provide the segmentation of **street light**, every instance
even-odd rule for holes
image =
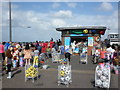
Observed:
[[[11,1],[9,0],[9,35],[10,33],[9,37],[10,35],[10,40],[8,41],[12,42],[12,28],[11,15]]]
[[[11,12],[11,0],[9,0],[9,39],[10,37],[9,41],[12,42],[12,25]],[[29,25],[27,28],[31,28]]]
[[[31,28],[29,25],[27,28]]]

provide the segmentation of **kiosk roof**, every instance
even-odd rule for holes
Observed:
[[[57,31],[66,31],[78,29],[76,30],[82,30],[86,29],[90,30],[94,29],[95,30],[104,30],[108,29],[104,26],[82,26],[78,27],[64,27],[56,28]]]

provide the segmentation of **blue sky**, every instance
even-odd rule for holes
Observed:
[[[26,41],[45,40],[49,40],[52,36],[55,40],[60,38],[61,34],[55,30],[55,28],[69,26],[78,26],[87,25],[85,26],[94,25],[103,25],[111,29],[110,33],[111,32],[117,32],[118,30],[118,3],[116,2],[12,2],[12,13],[13,37],[13,41]],[[2,25],[3,23],[3,41],[7,41],[9,40],[9,36],[8,19],[8,3],[4,3],[3,6],[3,12],[2,16],[3,20]],[[106,37],[109,32],[107,31],[103,39],[106,38]],[[25,27],[30,26],[32,27],[29,29]],[[22,38],[21,36],[22,33]]]
[[[113,7],[112,11],[107,11],[106,13],[106,10],[99,10],[100,6],[102,3],[103,2],[78,2],[74,8],[67,5],[69,3],[64,2],[60,2],[57,4],[61,4],[59,5],[61,6],[54,8],[51,6],[55,3],[53,2],[14,2],[11,4],[16,5],[18,6],[17,10],[21,10],[25,11],[32,10],[36,12],[47,13],[51,11],[66,10],[70,10],[74,13],[78,13],[78,14],[82,13],[83,14],[98,15],[109,15],[113,13],[113,11],[118,9],[118,3],[116,2],[112,2],[110,3]],[[75,3],[77,2],[73,2],[71,3]]]

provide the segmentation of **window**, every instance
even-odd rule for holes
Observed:
[[[114,34],[112,34],[111,33],[110,38],[114,38]]]
[[[117,34],[115,34],[115,38],[119,38],[119,35]]]

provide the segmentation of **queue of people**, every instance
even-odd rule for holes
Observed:
[[[6,74],[8,74],[8,77],[6,78],[12,78],[12,69],[18,69],[19,67],[23,67],[25,65],[32,65],[36,67],[38,67],[39,59],[38,60],[39,56],[41,56],[43,54],[45,55],[45,59],[53,58],[51,56],[51,55],[53,48],[57,51],[58,51],[59,47],[61,44],[60,38],[59,41],[58,39],[55,43],[53,40],[51,40],[48,42],[39,41],[39,42],[37,41],[33,43],[24,43],[10,42],[6,42],[0,43],[0,51],[1,63],[3,63],[3,67],[4,66],[6,70]]]

